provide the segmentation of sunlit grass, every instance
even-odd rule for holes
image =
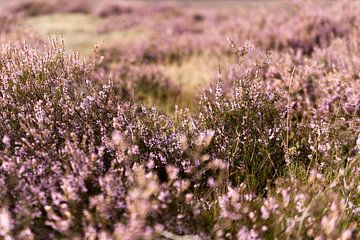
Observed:
[[[220,64],[221,68],[227,69],[229,62],[229,58],[224,57],[216,57],[211,53],[207,52],[199,55],[193,55],[179,63],[163,65],[161,67],[162,72],[170,79],[180,85],[181,90],[182,88],[181,96],[177,102],[180,107],[187,107],[194,111],[200,98],[200,93],[208,89],[211,84],[216,82],[217,74],[217,70]]]
[[[146,38],[150,36],[150,32],[140,28],[136,28],[120,31],[115,31],[107,33],[100,33],[97,31],[97,27],[103,20],[93,16],[84,14],[50,14],[26,19],[25,24],[31,27],[40,33],[45,38],[50,35],[61,35],[64,40],[66,49],[67,49],[79,52],[81,56],[86,57],[96,45],[105,41],[104,44],[109,44],[117,42],[121,42],[125,43],[133,41],[136,39]]]

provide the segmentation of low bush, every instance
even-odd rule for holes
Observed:
[[[86,238],[151,239],[163,236],[196,235],[204,239],[248,239],[272,238],[276,236],[295,238],[299,236],[349,239],[356,236],[360,195],[356,194],[359,178],[357,173],[359,146],[358,128],[327,119],[317,122],[315,116],[302,128],[307,131],[296,132],[299,125],[287,126],[289,109],[282,107],[282,98],[264,86],[268,59],[237,76],[231,92],[223,91],[221,74],[216,86],[202,96],[198,113],[191,114],[186,110],[178,110],[172,119],[154,109],[124,101],[116,95],[111,83],[99,87],[93,75],[100,63],[96,60],[86,64],[75,54],[66,54],[61,44],[53,40],[42,51],[25,47],[20,49],[9,45],[2,49],[0,61],[0,100],[2,141],[0,145],[1,227],[1,236],[20,238]],[[301,149],[292,138],[293,134],[302,134],[298,139],[308,139]],[[310,163],[298,161],[296,156],[309,153]],[[247,51],[239,50],[233,43],[233,49],[240,59]]]
[[[346,239],[359,239],[360,209],[360,115],[359,54],[356,9],[343,7],[331,18],[332,8],[326,8],[301,15],[293,7],[283,12],[279,10],[246,18],[232,15],[214,14],[210,11],[186,11],[181,7],[170,5],[149,6],[129,4],[131,11],[105,9],[104,21],[130,16],[138,26],[152,26],[156,36],[148,41],[94,49],[95,56],[83,61],[78,54],[66,52],[63,42],[53,39],[38,48],[39,43],[19,44],[25,35],[19,16],[0,16],[0,22],[9,24],[0,29],[0,41],[14,41],[0,49],[0,238],[9,239]],[[190,109],[174,106],[184,89],[165,75],[164,67],[180,65],[188,58],[199,56],[207,51],[213,52],[213,56],[227,56],[236,63],[220,67],[213,86],[199,96],[200,102]],[[26,16],[63,11],[75,11],[51,2],[35,8],[37,12],[18,10]],[[255,47],[248,43],[239,48],[231,38],[230,47],[222,40],[222,35],[232,35],[239,41],[251,37]],[[176,109],[165,113],[152,105],[163,105]],[[153,25],[160,19],[170,19],[157,27]],[[162,25],[170,28],[167,33],[160,34]]]

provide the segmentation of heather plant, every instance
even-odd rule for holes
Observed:
[[[216,10],[189,11],[184,7],[162,4],[155,6],[125,3],[110,5],[99,4],[99,9],[91,11],[107,24],[129,18],[120,28],[149,27],[155,34],[146,42],[141,41],[94,48],[93,56],[85,60],[75,53],[67,52],[62,41],[52,39],[43,46],[19,43],[24,35],[20,16],[1,14],[0,22],[8,24],[0,29],[1,41],[13,40],[0,49],[0,238],[9,239],[348,239],[360,239],[360,188],[359,55],[356,9],[344,5],[333,15],[334,8],[299,4],[289,8],[248,15],[218,14]],[[223,55],[236,63],[229,65],[217,59],[219,66],[217,79],[208,79],[215,85],[199,95],[199,104],[185,108],[174,106],[182,95],[183,86],[165,74],[164,68],[180,65],[189,58],[209,56],[204,62]],[[60,6],[50,2],[36,8],[37,14],[23,12],[24,16],[67,11],[67,3]],[[235,43],[248,38],[252,41],[239,48]],[[222,37],[226,35],[234,36],[235,42],[229,37],[230,47]],[[105,31],[117,29],[111,23]],[[301,14],[299,8],[308,8],[307,13]]]
[[[155,166],[154,172],[159,179],[166,179],[165,165],[172,162],[180,165],[181,145],[177,146],[179,139],[170,127],[171,121],[168,117],[145,109],[139,111],[124,102],[122,107],[113,95],[112,88],[106,85],[99,89],[91,83],[90,73],[93,66],[84,63],[75,55],[66,55],[62,47],[52,40],[43,54],[33,49],[17,49],[9,45],[3,49],[1,63],[2,78],[1,93],[2,123],[1,132],[7,134],[2,136],[1,148],[3,152],[1,159],[3,206],[11,212],[13,224],[19,228],[11,229],[17,234],[22,234],[22,230],[37,235],[41,238],[73,237],[83,233],[83,227],[102,226],[103,230],[113,230],[114,224],[109,221],[109,217],[125,222],[128,216],[124,212],[129,211],[130,217],[128,224],[135,228],[133,234],[140,234],[140,221],[148,228],[147,213],[141,213],[138,220],[131,217],[135,208],[130,206],[126,211],[126,201],[139,205],[137,198],[133,199],[130,191],[130,199],[126,200],[126,192],[132,185],[129,175],[136,162],[143,164],[146,160],[149,171]],[[119,179],[116,185],[119,192],[113,192],[115,185],[109,188],[115,179]],[[128,133],[129,141],[122,140],[120,133]],[[120,143],[119,151],[115,150]],[[174,144],[173,150],[168,148]],[[107,177],[100,181],[101,176]],[[91,234],[90,228],[86,234]],[[22,159],[18,163],[15,159]],[[29,200],[23,201],[24,197]],[[150,192],[149,197],[154,194]]]
[[[344,179],[346,182],[347,186],[355,186],[359,178],[351,173],[357,168],[352,164],[357,164],[354,158],[353,162],[345,168],[340,168],[339,172],[335,174],[330,178],[316,169],[311,170],[306,181],[306,185],[299,179],[291,178],[284,180],[278,181],[275,189],[270,191],[267,197],[262,199],[256,197],[250,193],[246,192],[244,186],[237,188],[229,187],[228,193],[220,197],[219,202],[221,210],[220,218],[223,219],[216,234],[220,239],[224,236],[228,236],[228,238],[249,239],[270,239],[278,237],[290,239],[303,237],[314,238],[341,239],[352,239],[356,233],[356,217],[351,213],[354,205],[348,197],[341,189],[346,186],[341,183]],[[330,168],[336,172],[335,168]]]
[[[133,43],[128,49],[123,46],[113,46],[101,49],[100,51],[103,56],[109,61],[117,62],[124,57],[122,56],[129,56],[131,62],[139,64],[173,63],[180,63],[182,59],[183,59],[192,55],[198,55],[201,51],[201,41],[192,39],[193,38],[185,36],[177,37],[173,37],[163,36],[153,41],[145,43],[143,42]]]
[[[201,102],[200,115],[199,121],[201,126],[215,131],[214,138],[207,151],[216,155],[216,157],[227,160],[229,165],[229,181],[236,185],[243,182],[251,189],[259,193],[265,193],[265,188],[268,182],[271,182],[276,176],[280,176],[283,168],[285,164],[284,151],[282,139],[283,130],[282,121],[282,110],[276,108],[277,96],[272,93],[266,91],[261,83],[261,77],[265,62],[247,71],[237,79],[234,80],[234,87],[230,96],[223,92],[221,84],[221,77],[220,75],[215,88],[204,95]],[[250,49],[239,49],[232,42],[235,53],[240,57]]]
[[[350,174],[357,171],[359,146],[356,125],[347,127],[352,133],[345,139],[334,125],[344,126],[326,119],[303,127],[310,130],[302,135],[308,142],[313,161],[309,164],[298,164],[291,151],[301,151],[285,136],[296,130],[285,126],[287,109],[281,108],[281,98],[263,86],[268,59],[239,74],[231,92],[223,91],[221,73],[215,87],[203,95],[198,114],[193,115],[187,110],[178,110],[174,118],[164,115],[155,109],[124,102],[117,98],[111,84],[100,86],[92,80],[100,61],[85,63],[75,55],[65,53],[61,44],[52,41],[41,51],[25,47],[21,49],[8,45],[3,48],[1,56],[1,95],[2,125],[1,162],[2,216],[5,220],[1,227],[1,235],[19,238],[80,238],[151,239],[163,236],[184,235],[196,235],[206,239],[297,237],[301,236],[349,239],[357,234],[356,226],[359,197],[356,193],[358,174]],[[238,48],[231,42],[239,60],[245,56],[248,48]]]
[[[250,39],[256,46],[266,50],[272,50],[280,52],[286,52],[290,51],[295,54],[310,55],[317,49],[326,48],[336,39],[343,39],[350,40],[352,35],[358,31],[356,26],[358,21],[356,13],[357,5],[349,2],[323,5],[314,3],[299,3],[290,4],[285,7],[280,7],[275,4],[271,4],[268,8],[263,8],[249,9],[248,13],[242,13],[242,15],[235,15],[230,14],[226,17],[222,17],[216,21],[217,28],[223,35],[232,37],[237,41],[242,41]],[[207,26],[204,31],[210,32],[211,27]],[[221,49],[226,50],[226,45],[223,45]],[[269,10],[271,12],[277,14],[269,14]],[[218,44],[221,44],[221,40]]]
[[[29,48],[18,49],[8,45],[3,48],[1,58],[1,97],[2,121],[1,132],[6,133],[11,142],[11,150],[17,152],[17,145],[22,143],[22,139],[31,144],[38,144],[38,147],[49,147],[50,152],[57,152],[70,134],[74,134],[80,138],[84,135],[93,134],[96,139],[95,145],[101,143],[101,132],[111,131],[110,125],[102,125],[101,122],[108,123],[111,116],[112,101],[114,97],[110,85],[105,85],[100,90],[91,85],[90,72],[90,66],[85,65],[76,54],[65,56],[64,50],[53,41],[47,47],[44,54]],[[35,154],[32,150],[19,152],[26,154]],[[27,139],[30,132],[36,134]]]
[[[66,55],[62,46],[55,41],[51,41],[42,52],[25,47],[19,50],[10,45],[3,47],[1,55],[1,118],[2,148],[1,167],[2,177],[1,182],[3,206],[8,208],[13,218],[14,232],[18,233],[23,230],[21,226],[29,227],[23,231],[29,231],[41,238],[68,237],[77,235],[82,226],[82,204],[99,191],[99,183],[94,179],[102,174],[107,168],[112,155],[111,151],[103,147],[106,136],[110,136],[113,128],[112,119],[116,111],[116,99],[109,84],[99,89],[91,82],[90,74],[93,65],[84,63],[76,54]],[[103,157],[97,159],[98,154]]]
[[[147,15],[153,7],[134,5],[133,11],[116,17],[109,17],[108,21],[99,25],[99,32],[119,29],[142,28],[156,32],[148,39],[140,40],[133,43],[119,44],[102,48],[101,53],[108,61],[120,65],[116,69],[121,69],[124,56],[136,65],[179,65],[191,57],[201,57],[210,52],[212,56],[231,56],[231,52],[225,42],[224,36],[231,36],[239,42],[249,38],[253,40],[254,45],[262,50],[274,50],[280,54],[275,63],[283,61],[283,57],[287,54],[292,58],[288,65],[304,65],[305,55],[317,54],[323,50],[332,46],[334,41],[345,41],[356,36],[356,30],[355,26],[357,19],[353,10],[345,6],[340,6],[340,13],[333,18],[330,17],[336,6],[326,7],[326,11],[311,10],[310,5],[290,5],[288,10],[276,10],[278,14],[268,15],[264,12],[257,13],[250,17],[220,14],[209,10],[195,10],[181,11],[169,10],[166,6],[156,8],[155,15]],[[319,72],[310,72],[304,68],[298,68],[299,72],[303,72],[309,80],[305,83],[307,88],[298,90],[305,93],[295,94],[296,98],[310,98],[305,100],[298,101],[296,107],[300,113],[306,104],[314,104],[314,93],[318,88],[316,79],[323,74]],[[303,85],[296,79],[293,84],[301,89]],[[167,21],[162,21],[163,15],[167,16]],[[308,14],[300,14],[305,8]],[[323,67],[313,62],[319,69]],[[284,77],[283,71],[278,77]],[[287,78],[282,78],[281,81],[287,81]],[[174,79],[169,79],[169,82],[174,82]],[[147,69],[154,67],[141,67]],[[269,74],[266,70],[264,74]],[[287,82],[281,86],[286,86]]]

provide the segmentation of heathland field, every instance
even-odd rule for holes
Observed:
[[[106,239],[127,240],[156,239],[184,240],[189,239],[237,239],[242,240],[281,239],[360,239],[360,5],[355,1],[325,2],[297,1],[164,1],[26,0],[12,1],[0,0],[0,239]]]

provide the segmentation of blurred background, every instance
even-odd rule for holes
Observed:
[[[238,44],[254,50],[253,58],[249,56],[249,61],[264,58],[268,52],[279,53],[289,52],[306,56],[310,56],[315,49],[328,47],[334,38],[345,38],[356,29],[356,10],[347,3],[327,1],[320,2],[286,1],[131,1],[59,0],[55,1],[37,0],[24,0],[12,1],[0,0],[0,43],[26,44],[40,48],[49,36],[61,36],[66,50],[78,52],[83,59],[93,58],[95,46],[97,55],[105,57],[99,71],[99,76],[108,76],[114,83],[122,97],[159,107],[167,112],[173,112],[175,106],[195,108],[199,99],[199,94],[216,79],[218,66],[221,65],[222,69],[230,69],[235,62],[229,38]]]

